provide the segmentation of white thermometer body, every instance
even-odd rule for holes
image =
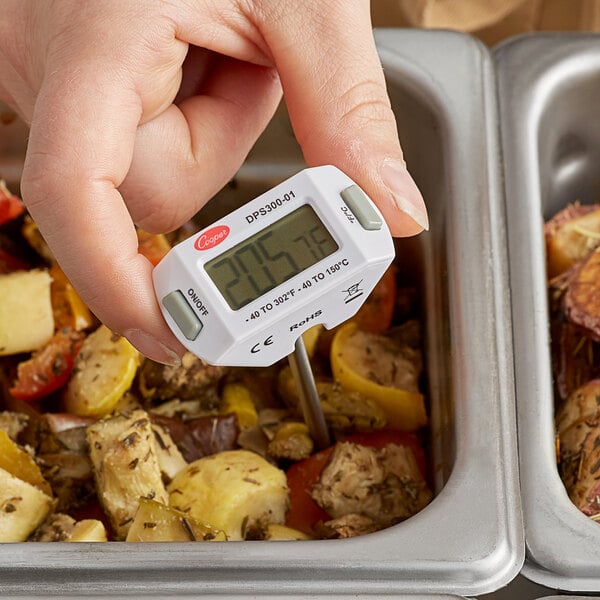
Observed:
[[[393,240],[379,210],[352,180],[332,165],[304,170],[251,201],[173,248],[154,269],[154,287],[163,315],[174,333],[187,349],[210,364],[234,366],[268,366],[293,352],[295,341],[308,328],[321,323],[327,328],[335,327],[355,314],[394,258]]]

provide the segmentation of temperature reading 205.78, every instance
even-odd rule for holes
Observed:
[[[225,298],[231,309],[238,310],[314,264],[338,250],[339,246],[310,205],[306,204],[208,262],[204,266],[207,274]]]

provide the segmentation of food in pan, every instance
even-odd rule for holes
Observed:
[[[600,520],[600,357],[599,349],[600,335],[600,205],[582,205],[575,203],[562,210],[545,224],[551,329],[553,370],[556,392],[556,423],[559,471],[570,498],[583,513],[596,520]]]
[[[127,340],[116,335],[94,318],[61,270],[19,199],[2,186],[0,190],[0,517],[0,541],[189,541],[290,540],[354,537],[397,524],[420,510],[432,499],[423,442],[427,432],[420,325],[415,291],[399,285],[394,267],[388,271],[353,321],[329,332],[319,325],[305,334],[324,413],[333,441],[331,447],[317,450],[302,417],[295,383],[286,360],[267,368],[232,368],[208,365],[188,352],[179,366],[166,366],[141,357]],[[138,232],[140,251],[155,265],[171,247],[167,237]]]

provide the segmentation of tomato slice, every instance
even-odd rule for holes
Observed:
[[[360,329],[373,333],[381,333],[387,330],[391,325],[395,310],[397,288],[396,281],[396,268],[392,264],[386,271],[373,290],[363,305],[352,319],[358,325]]]
[[[314,529],[317,523],[330,520],[330,516],[314,501],[311,495],[312,487],[317,481],[333,450],[333,446],[316,453],[294,464],[287,470],[287,481],[290,494],[290,507],[286,515],[286,525],[314,537],[319,537]]]
[[[25,209],[21,200],[10,192],[3,181],[0,180],[0,225],[8,222],[22,214]]]
[[[290,494],[290,508],[286,516],[286,525],[312,536],[318,537],[315,527],[320,522],[329,520],[330,516],[312,499],[311,492],[330,456],[334,447],[332,446],[314,454],[290,467],[287,472],[287,481]],[[409,447],[414,452],[420,471],[425,479],[426,465],[425,455],[418,436],[414,434],[390,429],[385,429],[364,433],[357,433],[346,436],[340,441],[348,441],[380,450],[390,443]]]
[[[38,400],[61,388],[68,380],[72,372],[75,358],[84,338],[83,334],[68,328],[62,328],[52,337],[45,346],[32,354],[31,358],[20,363],[17,368],[17,378],[13,386],[9,391],[16,398],[28,401]]]
[[[382,333],[389,329],[392,323],[396,307],[397,296],[396,267],[392,264],[385,272],[360,309],[351,319],[361,330],[377,334]],[[329,356],[333,338],[341,326],[321,331],[317,343],[317,349],[322,356]]]

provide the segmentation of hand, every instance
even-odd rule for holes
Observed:
[[[175,363],[184,350],[164,321],[153,292],[150,263],[138,253],[134,223],[151,232],[167,232],[185,223],[233,176],[273,114],[284,91],[292,124],[308,165],[335,164],[357,182],[379,206],[395,236],[414,235],[428,226],[424,203],[405,166],[372,35],[368,0],[349,0],[330,4],[324,12],[322,1],[246,0],[98,0],[89,3],[72,0],[5,0],[0,28],[0,95],[31,127],[21,189],[24,201],[62,267],[92,311],[114,331],[126,336],[142,353],[160,362]]]

